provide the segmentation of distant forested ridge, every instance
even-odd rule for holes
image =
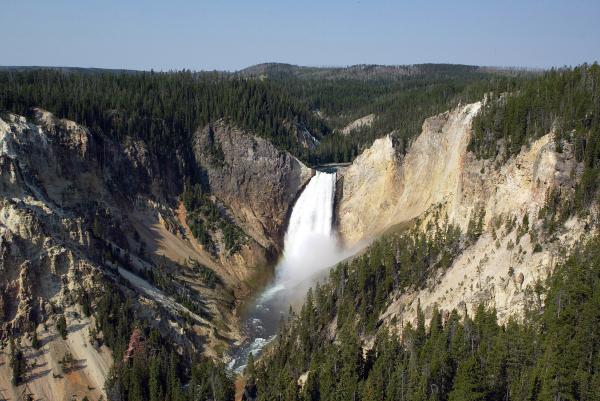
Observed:
[[[267,74],[258,74],[262,69],[258,66],[238,73],[148,72],[62,68],[17,68],[0,70],[0,109],[27,115],[33,107],[41,107],[61,118],[67,118],[119,140],[129,137],[144,140],[160,161],[173,162],[175,154],[180,154],[189,163],[190,137],[194,131],[212,121],[222,118],[269,140],[280,149],[286,150],[309,164],[350,161],[378,137],[394,132],[406,146],[419,132],[424,118],[446,110],[459,102],[477,101],[489,90],[511,91],[517,83],[531,76],[527,71],[498,71],[480,67],[452,65],[387,66],[357,66],[344,69],[322,69],[275,64],[265,70]],[[333,132],[353,120],[372,113],[377,116],[373,125],[344,136]],[[306,147],[298,137],[298,133],[307,131],[320,143],[315,147]]]
[[[277,146],[305,160],[309,155],[291,132],[291,127],[298,126],[306,129],[319,139],[328,133],[327,125],[311,114],[302,104],[294,101],[283,92],[275,90],[269,82],[234,78],[225,74],[180,72],[164,73],[145,72],[133,73],[63,71],[52,69],[33,70],[0,72],[0,109],[27,115],[32,107],[41,107],[61,118],[68,118],[93,130],[100,130],[110,137],[120,141],[127,136],[144,140],[152,151],[162,161],[172,160],[177,150],[186,154],[190,148],[190,136],[197,129],[214,120],[225,118],[238,126],[268,139]]]
[[[332,130],[339,129],[356,119],[371,114],[376,116],[372,126],[356,130],[347,135],[336,133],[324,137],[311,159],[315,163],[351,161],[377,138],[393,133],[406,148],[420,132],[424,119],[448,110],[458,104],[478,101],[489,91],[512,91],[521,82],[535,76],[538,72],[514,69],[503,70],[473,66],[445,64],[427,64],[400,66],[359,65],[345,68],[305,67],[274,63],[254,66],[242,71],[242,75],[271,81],[292,97],[302,102],[312,111],[319,114]]]

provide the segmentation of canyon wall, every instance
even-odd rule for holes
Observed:
[[[293,203],[314,172],[289,153],[279,150],[267,140],[250,134],[228,124],[222,119],[197,131],[194,140],[194,153],[198,163],[204,171],[212,194],[227,204],[237,223],[262,246],[267,249],[273,248],[277,252],[281,251],[286,224],[287,217]]]
[[[469,138],[470,123],[480,108],[480,103],[475,103],[425,120],[422,132],[414,141],[406,155],[399,154],[393,136],[389,135],[375,141],[373,145],[359,156],[355,160],[342,174],[343,186],[343,195],[339,201],[338,225],[341,238],[350,247],[359,241],[376,236],[392,226],[409,220],[422,214],[432,206],[457,194],[460,189],[460,179]]]
[[[468,246],[455,260],[451,268],[430,278],[426,289],[397,293],[381,319],[402,324],[415,319],[418,304],[430,315],[434,305],[445,310],[457,309],[469,314],[481,303],[497,308],[500,321],[505,321],[510,316],[519,315],[531,300],[535,285],[550,274],[561,251],[567,249],[584,235],[584,222],[571,218],[553,239],[542,243],[531,234],[518,235],[516,229],[508,230],[506,222],[512,220],[520,224],[527,215],[530,232],[535,233],[542,225],[537,213],[544,206],[547,192],[558,187],[565,191],[571,191],[577,178],[578,166],[568,145],[560,153],[555,150],[552,133],[545,135],[508,160],[479,160],[467,149],[471,134],[471,123],[482,105],[478,102],[460,107],[425,120],[421,133],[414,141],[404,156],[398,152],[392,135],[379,139],[343,171],[340,182],[343,186],[338,201],[338,225],[341,238],[348,247],[376,237],[387,231],[419,219],[420,226],[426,231],[426,223],[441,215],[466,232],[470,221],[479,212],[484,211],[483,224],[484,232],[474,244]]]
[[[95,400],[103,395],[104,379],[112,361],[111,351],[105,347],[96,348],[88,344],[94,318],[81,315],[80,294],[89,294],[93,308],[109,281],[131,298],[133,303],[169,338],[190,354],[201,352],[216,357],[240,336],[236,314],[240,298],[250,293],[251,279],[279,251],[288,212],[297,195],[312,175],[312,171],[286,152],[279,151],[270,143],[251,134],[221,125],[198,131],[194,147],[198,171],[208,179],[212,199],[226,217],[232,219],[249,238],[239,252],[226,256],[208,253],[192,236],[185,218],[186,212],[178,198],[183,188],[184,158],[174,150],[175,170],[164,167],[141,139],[127,138],[120,142],[71,121],[57,118],[43,109],[35,109],[29,118],[8,113],[0,115],[0,342],[14,336],[21,344],[29,363],[38,362],[28,372],[28,388],[38,397],[68,398],[67,394],[86,393]],[[59,380],[59,360],[68,352],[86,365],[70,376],[73,380]],[[13,394],[7,348],[0,353],[0,386]],[[61,314],[67,318],[69,337],[65,341],[56,333],[55,324]],[[204,145],[211,150],[218,146],[223,156],[222,163],[216,165]],[[44,347],[39,352],[31,348],[31,337],[35,330]],[[153,281],[151,271],[169,280],[162,290]],[[212,285],[206,282],[206,268],[218,277]],[[196,305],[194,310],[177,303],[178,297],[184,297],[187,305]]]

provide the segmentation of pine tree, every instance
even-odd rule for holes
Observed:
[[[9,346],[10,348],[10,365],[12,373],[12,377],[11,380],[14,385],[18,385],[21,384],[22,376],[25,372],[25,362],[24,358],[23,353],[19,347],[15,343],[11,337]]]
[[[39,349],[41,345],[38,338],[37,332],[38,331],[34,330],[32,336],[32,347],[37,350]]]
[[[161,374],[160,367],[160,363],[159,358],[155,356],[151,358],[150,362],[148,375],[149,379],[148,385],[149,397],[149,401],[160,401],[163,399],[162,395],[160,379]]]
[[[168,385],[168,397],[170,401],[182,401],[181,383],[180,379],[178,375],[177,358],[174,351],[172,351],[169,359],[169,363],[167,375]]]
[[[242,400],[249,401],[256,400],[258,392],[256,381],[256,371],[254,363],[254,358],[252,353],[249,353],[247,363],[244,372],[245,377],[246,381],[244,389]]]
[[[483,390],[480,374],[480,368],[475,357],[471,355],[459,364],[456,375],[452,391],[449,394],[449,401],[477,401],[486,399]]]
[[[63,339],[64,340],[66,340],[68,335],[66,317],[62,314],[61,314],[58,319],[56,325],[57,330]]]

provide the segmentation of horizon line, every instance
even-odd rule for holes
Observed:
[[[147,69],[143,68],[109,67],[80,66],[74,65],[0,65],[0,70],[21,69],[69,69],[92,70],[136,72],[147,72],[170,73],[188,71],[195,73],[211,72],[230,73],[238,73],[254,67],[273,65],[278,65],[302,68],[327,69],[348,69],[358,67],[377,67],[398,68],[428,65],[441,65],[472,67],[489,69],[539,72],[554,69],[558,69],[571,68],[586,64],[589,65],[597,64],[599,61],[583,62],[575,65],[569,64],[558,66],[541,67],[537,66],[495,65],[484,65],[446,62],[431,62],[400,64],[391,64],[363,63],[343,65],[329,65],[325,64],[317,65],[304,65],[282,62],[269,61],[249,65],[239,69],[193,69],[185,67],[170,69],[157,69],[151,68]]]

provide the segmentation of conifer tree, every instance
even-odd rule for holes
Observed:
[[[66,339],[68,335],[66,318],[65,318],[64,314],[61,314],[58,319],[56,325],[57,330],[61,336],[64,340]]]
[[[39,349],[41,345],[39,339],[38,340],[37,330],[34,329],[34,330],[32,334],[32,347],[37,350]]]
[[[475,357],[472,355],[459,364],[453,386],[452,390],[449,394],[449,401],[477,401],[485,399],[485,395],[483,392],[483,386],[481,382],[480,371],[480,367]]]
[[[256,400],[258,391],[256,381],[256,371],[254,363],[254,358],[252,353],[249,353],[246,367],[245,368],[244,373],[246,381],[244,388],[243,397],[242,399],[246,401],[251,401]]]

